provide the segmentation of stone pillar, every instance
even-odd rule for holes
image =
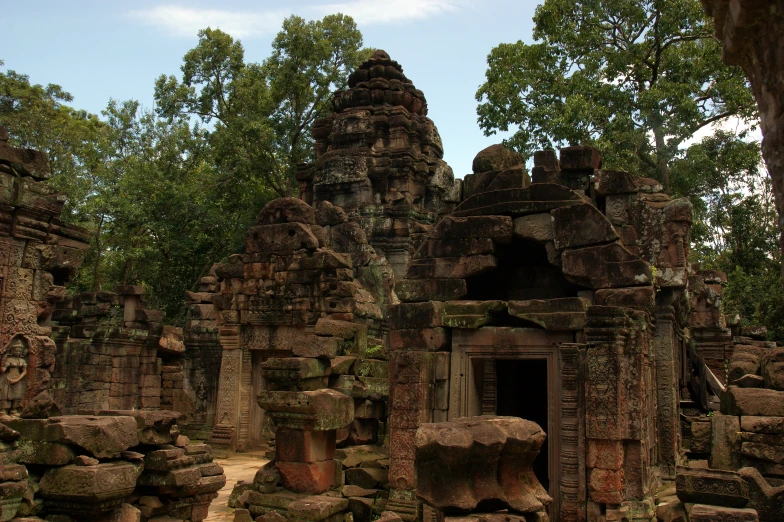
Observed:
[[[676,338],[674,328],[674,309],[670,306],[660,306],[657,310],[657,315],[655,335],[655,363],[657,407],[657,430],[659,450],[658,454],[660,471],[662,478],[674,479],[678,455],[679,439],[679,427],[678,414],[679,410],[678,359]]]
[[[462,418],[442,423],[425,424],[418,429],[415,442],[416,452],[417,496],[428,505],[448,515],[463,515],[470,512],[473,517],[478,512],[492,512],[504,509],[508,510],[508,520],[547,520],[545,509],[553,501],[533,473],[533,463],[546,437],[544,431],[534,422],[514,417],[481,416]]]
[[[127,286],[119,286],[115,288],[115,291],[120,297],[123,308],[123,323],[133,323],[137,321],[137,310],[141,310],[144,308],[142,296],[146,293],[142,286],[125,285]]]
[[[711,452],[709,462],[711,468],[729,471],[735,471],[741,468],[741,435],[740,418],[733,415],[728,415],[716,414],[711,420]]]
[[[416,477],[414,463],[414,442],[417,428],[424,423],[432,422],[435,403],[434,386],[436,379],[436,352],[443,352],[451,348],[451,340],[448,330],[441,325],[441,303],[428,302],[424,303],[405,303],[389,307],[390,345],[391,354],[389,368],[390,407],[390,456],[389,483],[391,489],[387,509],[396,513],[406,522],[410,522],[419,518],[419,502],[416,497]]]
[[[625,499],[624,464],[624,440],[628,426],[634,422],[631,404],[624,404],[624,376],[628,374],[630,362],[624,353],[629,334],[629,323],[622,308],[592,306],[588,311],[586,329],[588,345],[585,361],[585,402],[588,488],[591,501],[596,504],[619,504]]]
[[[219,448],[234,450],[235,440],[235,430],[239,423],[239,409],[238,405],[239,399],[242,369],[242,352],[239,346],[239,336],[240,328],[237,324],[220,327],[220,341],[223,349],[214,428],[209,443]]]
[[[261,391],[258,400],[259,405],[266,410],[276,426],[276,465],[285,488],[295,492],[318,494],[337,486],[338,463],[334,458],[336,438],[336,431],[351,424],[354,416],[354,403],[352,398],[340,392],[328,388],[314,391]]]
[[[561,504],[555,507],[559,512],[561,522],[578,522],[585,511],[586,492],[585,469],[585,457],[584,398],[582,394],[584,377],[580,372],[580,352],[585,350],[585,345],[569,343],[562,343],[559,347],[559,364],[561,387],[560,430],[561,446],[560,465],[561,474],[560,481]]]

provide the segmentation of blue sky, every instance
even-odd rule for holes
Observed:
[[[73,106],[99,114],[111,97],[118,100],[136,99],[148,108],[152,106],[154,80],[161,74],[179,74],[183,55],[197,43],[197,30],[206,26],[219,27],[244,43],[247,62],[261,62],[270,53],[270,45],[284,18],[293,13],[308,19],[319,19],[328,13],[341,12],[354,17],[364,36],[365,45],[385,50],[404,67],[404,72],[427,97],[430,116],[439,129],[445,147],[445,158],[458,178],[470,172],[473,156],[485,147],[501,140],[499,136],[485,137],[476,122],[475,92],[484,79],[487,53],[501,42],[531,41],[532,17],[538,1],[515,0],[299,0],[155,2],[140,0],[134,2],[73,0],[13,2],[4,8],[5,23],[0,59],[5,62],[4,68],[30,75],[32,83],[58,83],[74,96]]]

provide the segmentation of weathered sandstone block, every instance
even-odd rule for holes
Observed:
[[[449,422],[422,425],[416,433],[416,448],[417,494],[424,502],[447,513],[464,513],[476,509],[479,504],[489,510],[507,508],[520,513],[533,513],[541,510],[552,501],[533,473],[532,464],[547,436],[536,423],[513,417],[470,417]]]

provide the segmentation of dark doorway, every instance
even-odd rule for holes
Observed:
[[[576,297],[580,288],[566,280],[561,268],[550,263],[545,246],[537,242],[514,238],[510,244],[496,244],[495,256],[498,264],[495,269],[466,279],[467,293],[466,300],[516,300],[549,299],[568,297]]]
[[[549,470],[549,458],[548,441],[550,436],[548,418],[549,405],[548,400],[548,372],[546,359],[496,359],[495,364],[496,368],[497,404],[496,411],[497,415],[518,417],[535,422],[543,429],[548,436],[534,462],[533,468],[536,476],[546,490],[550,491]]]

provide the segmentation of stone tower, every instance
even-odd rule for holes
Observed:
[[[427,104],[424,96],[403,73],[401,66],[380,49],[349,76],[349,90],[334,93],[332,114],[315,122],[311,131],[315,141],[315,160],[312,164],[302,165],[297,175],[302,199],[314,205],[322,201],[328,201],[343,208],[364,230],[371,245],[386,257],[396,276],[402,277],[408,266],[410,255],[439,215],[451,211],[460,200],[461,182],[454,179],[452,170],[443,160],[443,148],[439,134],[433,122],[427,116]]]

